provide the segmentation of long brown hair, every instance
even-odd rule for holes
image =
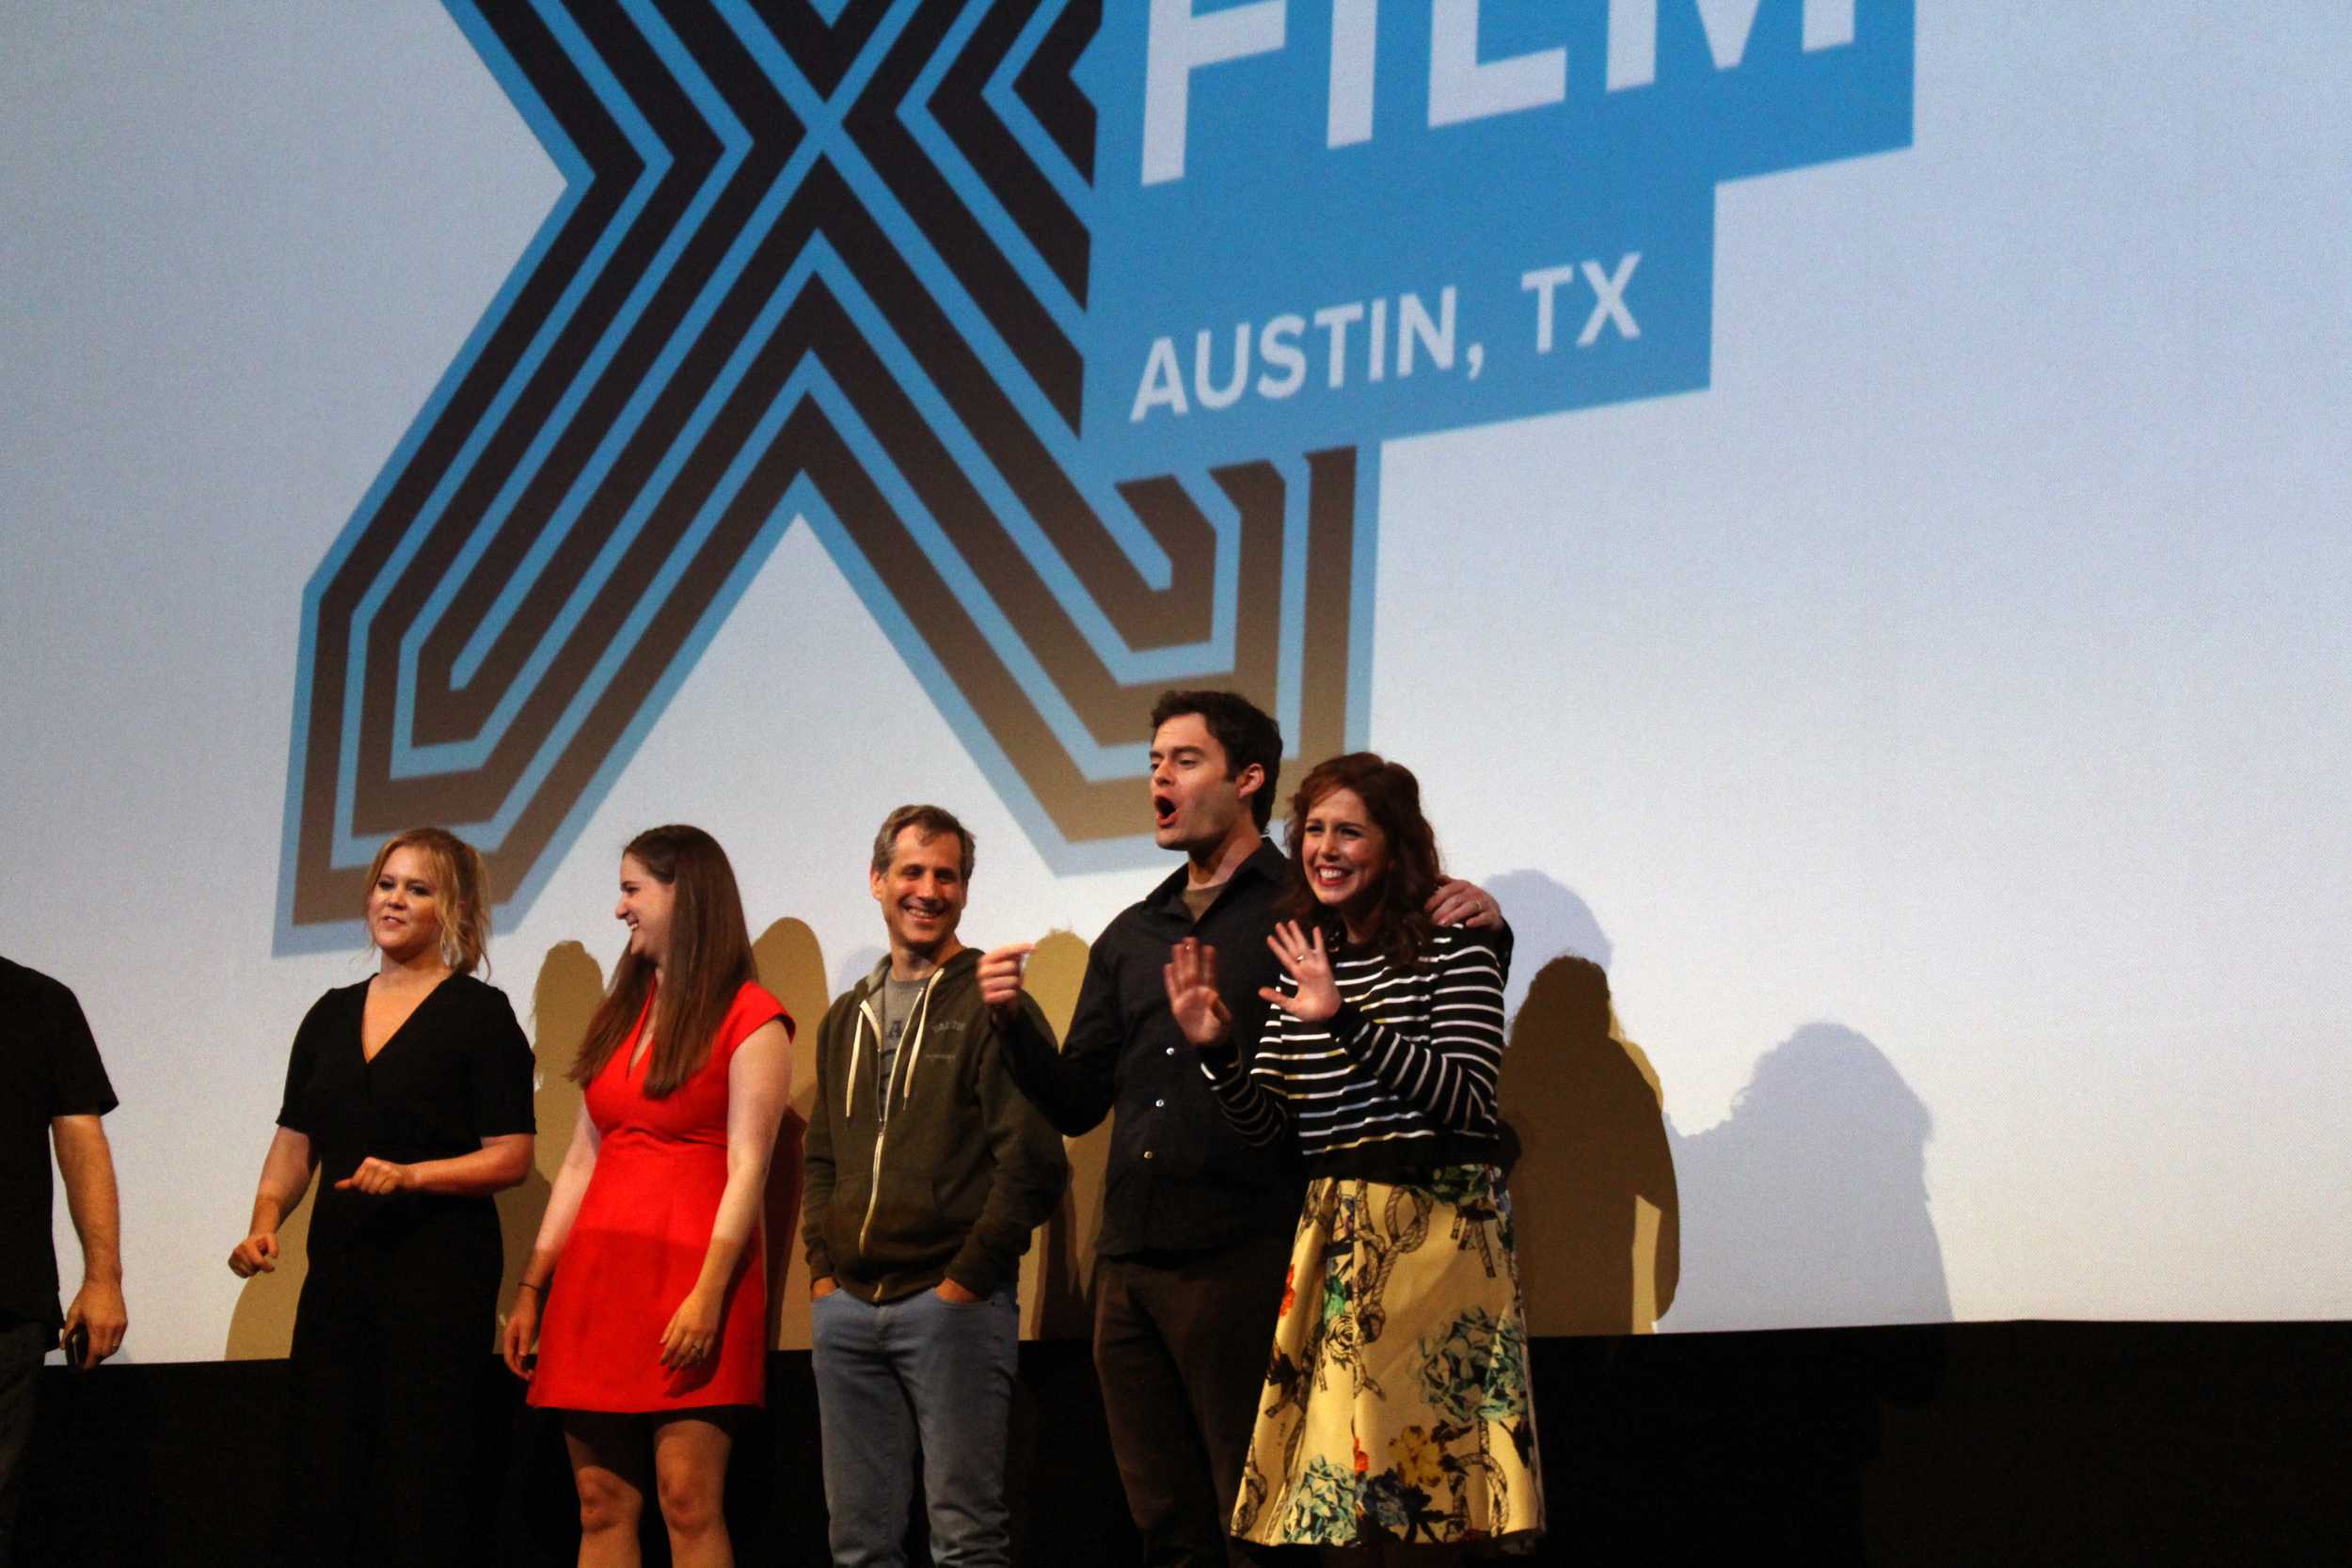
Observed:
[[[1386,839],[1388,862],[1363,922],[1371,943],[1398,968],[1412,969],[1434,937],[1435,927],[1424,906],[1444,877],[1433,830],[1422,811],[1418,781],[1409,769],[1370,752],[1333,756],[1311,769],[1292,798],[1287,832],[1292,884],[1285,912],[1291,919],[1331,924],[1337,917],[1315,898],[1304,856],[1304,833],[1308,817],[1324,799],[1341,788],[1355,792]]]
[[[405,847],[419,851],[428,862],[438,926],[438,954],[445,966],[457,974],[470,974],[478,966],[487,971],[491,895],[485,859],[473,847],[442,828],[427,826],[407,830],[388,840],[375,854],[365,882],[370,897],[392,853]]]
[[[666,949],[652,1022],[656,1036],[643,1090],[651,1099],[663,1099],[700,1069],[707,1059],[713,1040],[741,985],[756,979],[756,969],[736,878],[723,849],[709,834],[692,826],[668,825],[648,830],[631,840],[624,852],[675,893]],[[587,1086],[631,1034],[655,987],[656,966],[630,950],[616,962],[611,986],[592,1019],[569,1076]]]

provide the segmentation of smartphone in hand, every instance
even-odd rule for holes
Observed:
[[[84,1370],[89,1349],[89,1335],[87,1323],[77,1323],[67,1333],[62,1341],[62,1348],[67,1364],[76,1370]]]

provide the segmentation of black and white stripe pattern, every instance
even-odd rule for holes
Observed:
[[[1417,969],[1400,972],[1379,954],[1346,948],[1333,955],[1333,971],[1343,1003],[1331,1020],[1309,1023],[1269,1007],[1266,1029],[1248,1071],[1202,1057],[1203,1071],[1230,1120],[1248,1140],[1263,1145],[1293,1126],[1308,1160],[1375,1144],[1496,1132],[1496,1085],[1504,1045],[1504,961],[1489,934],[1466,928],[1441,928]],[[1286,994],[1296,987],[1286,974],[1278,982]]]

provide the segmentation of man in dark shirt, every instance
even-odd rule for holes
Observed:
[[[90,1368],[118,1350],[128,1323],[121,1289],[117,1191],[109,1149],[100,1118],[118,1104],[85,1018],[71,990],[45,975],[0,958],[0,1565],[8,1560],[39,1368],[50,1346],[76,1345],[80,1367]],[[70,1307],[60,1312],[52,1225],[51,1143],[84,1253],[84,1280]]]
[[[1026,942],[993,950],[980,963],[981,998],[997,1011],[1012,1078],[1063,1134],[1080,1136],[1116,1110],[1096,1252],[1094,1355],[1115,1456],[1149,1565],[1266,1562],[1298,1549],[1253,1547],[1228,1535],[1305,1184],[1292,1141],[1254,1148],[1228,1125],[1168,1007],[1163,970],[1174,943],[1190,936],[1218,949],[1217,982],[1245,1066],[1253,1053],[1277,963],[1266,942],[1288,888],[1287,857],[1266,838],[1283,748],[1278,726],[1257,707],[1229,691],[1169,691],[1153,707],[1150,784],[1155,842],[1184,853],[1187,863],[1115,919],[1092,947],[1066,1044],[1060,1053],[1018,1006]],[[1438,922],[1498,923],[1495,902],[1468,882],[1448,882],[1431,901]]]

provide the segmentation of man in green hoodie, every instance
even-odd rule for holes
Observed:
[[[979,1000],[977,953],[956,938],[973,863],[973,836],[938,806],[909,805],[890,813],[875,840],[869,879],[889,936],[889,958],[831,1006],[818,1037],[818,1102],[806,1135],[803,1237],[812,1282],[812,1327],[832,1555],[838,1565],[900,1564],[918,1442],[922,1452],[932,1560],[940,1565],[1006,1565],[1011,1560],[1004,1491],[1007,1426],[1018,1348],[1018,1260],[1058,1201],[1069,1174],[1061,1139],[1006,1073],[995,1020]],[[1025,996],[1030,1028],[1049,1027]]]

